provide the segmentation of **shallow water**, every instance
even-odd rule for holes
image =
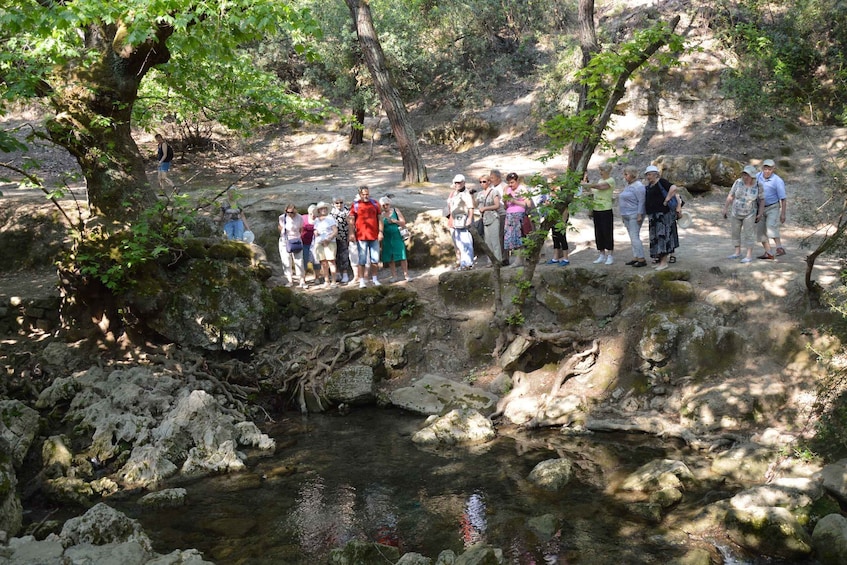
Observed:
[[[121,505],[124,511],[140,520],[161,553],[194,546],[216,563],[326,563],[329,550],[357,537],[397,546],[401,553],[414,551],[435,559],[443,548],[459,552],[479,540],[503,549],[510,564],[561,563],[662,563],[683,555],[686,549],[665,537],[663,529],[639,521],[624,510],[622,501],[603,491],[647,461],[657,458],[683,458],[681,446],[642,435],[600,435],[568,437],[553,429],[503,436],[481,448],[457,448],[441,451],[418,449],[409,438],[422,424],[423,418],[389,410],[363,409],[346,416],[328,415],[293,416],[266,431],[279,442],[274,457],[250,461],[250,472],[208,478],[181,485],[188,489],[187,503],[183,508],[167,510],[141,510],[134,504]],[[562,492],[552,493],[534,487],[525,480],[537,462],[562,456],[573,460],[575,477]],[[534,533],[528,520],[547,514],[555,515],[559,527],[549,535]]]

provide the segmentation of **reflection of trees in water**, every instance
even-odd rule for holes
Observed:
[[[342,546],[352,539],[357,538],[399,547],[399,537],[397,533],[398,514],[389,492],[380,485],[371,486],[365,491],[361,508],[357,509],[355,487],[345,484],[340,485],[332,492],[328,492],[323,477],[317,477],[303,483],[299,488],[294,509],[288,519],[289,528],[295,532],[302,550],[309,554],[321,554],[330,549]]]

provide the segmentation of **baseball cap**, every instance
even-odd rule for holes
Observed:
[[[770,167],[775,167],[775,162],[771,159],[767,159],[763,161],[762,166],[765,167],[765,166]]]
[[[453,179],[453,183],[458,183],[465,182],[465,178],[464,175],[460,174],[457,174]]]
[[[644,174],[646,174],[652,172],[659,173],[659,169],[655,166],[653,165],[649,165],[651,166],[647,166],[644,172]]]
[[[742,172],[747,174],[752,177],[754,177],[757,175],[757,171],[755,167],[751,165],[748,165],[744,167]]]

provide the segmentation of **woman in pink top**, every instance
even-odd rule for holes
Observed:
[[[507,186],[503,198],[506,210],[504,237],[505,260],[512,251],[523,248],[522,235],[522,223],[531,204],[531,198],[527,195],[528,191],[526,187],[520,183],[518,175],[513,172],[506,175]],[[512,266],[523,266],[523,256],[517,255]]]

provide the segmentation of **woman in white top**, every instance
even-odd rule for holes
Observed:
[[[301,237],[303,222],[302,216],[298,213],[294,204],[290,203],[285,206],[285,213],[279,216],[278,223],[278,228],[280,232],[279,244],[279,251],[285,276],[290,287],[294,287],[295,283],[292,273],[292,264],[300,283],[300,288],[305,289],[306,287],[303,263],[303,243]]]
[[[316,260],[320,262],[324,288],[334,288],[338,285],[335,280],[336,272],[336,257],[337,249],[336,238],[338,231],[337,221],[329,212],[329,204],[325,202],[318,202],[315,211],[316,217],[314,224],[313,255]]]

